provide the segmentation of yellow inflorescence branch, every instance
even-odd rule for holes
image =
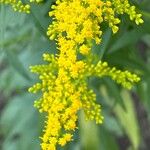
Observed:
[[[23,4],[21,0],[0,0],[0,4],[2,4],[11,5],[14,11],[25,12],[26,13],[30,13],[30,5],[28,4]]]
[[[118,27],[120,20],[116,15],[125,13],[129,15],[131,20],[135,20],[136,24],[142,23],[141,14],[137,14],[134,7],[129,4],[128,0],[108,0],[104,1],[100,0],[57,0],[55,5],[51,6],[53,10],[48,14],[53,17],[53,22],[48,28],[47,34],[51,40],[55,39],[57,43],[58,55],[48,54],[44,54],[43,57],[47,64],[43,65],[39,65],[31,67],[32,72],[39,74],[40,83],[37,83],[30,88],[29,91],[35,93],[39,91],[42,91],[42,96],[39,100],[35,101],[35,105],[39,110],[41,112],[46,112],[47,116],[47,120],[45,124],[44,134],[41,138],[42,142],[41,146],[43,150],[56,150],[57,145],[64,146],[65,144],[73,139],[73,133],[77,128],[77,122],[78,118],[77,114],[79,110],[84,110],[87,120],[95,120],[98,124],[103,122],[103,117],[101,114],[101,109],[100,105],[96,103],[96,95],[92,89],[89,89],[87,81],[89,77],[94,76],[102,77],[106,76],[110,77],[125,88],[130,89],[134,83],[139,81],[140,79],[137,75],[133,74],[128,71],[122,71],[108,66],[107,62],[102,62],[100,61],[95,64],[92,56],[91,50],[93,41],[98,44],[101,42],[101,37],[102,33],[101,26],[101,22],[106,22],[112,29],[113,33],[117,32],[119,28]],[[83,55],[85,59],[78,59],[77,54]]]
[[[36,3],[39,3],[43,1],[44,0],[30,0],[29,3],[30,4],[25,4],[21,1],[23,0],[0,0],[0,4],[11,5],[14,11],[22,12],[25,13],[29,14],[30,12],[30,6],[31,8],[30,3],[34,3],[32,2]]]

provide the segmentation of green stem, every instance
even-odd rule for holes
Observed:
[[[3,4],[1,4],[1,9],[0,13],[1,11],[0,16],[0,22],[1,22],[0,26],[1,26],[0,33],[1,37],[0,35],[0,41],[4,40],[5,36],[4,34],[5,32],[5,18],[4,20],[5,16],[5,9]],[[1,46],[0,44],[0,50],[2,51],[4,47],[3,43]]]
[[[142,15],[148,18],[150,18],[150,13],[145,11],[140,11]]]

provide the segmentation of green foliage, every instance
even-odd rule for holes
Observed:
[[[39,135],[40,121],[41,121],[38,116],[37,113],[33,107],[33,101],[30,95],[24,94],[26,95],[21,95],[17,97],[11,99],[11,100],[5,107],[4,111],[2,112],[2,116],[0,121],[1,123],[1,133],[5,138],[3,142],[2,149],[5,150],[18,150],[23,149],[21,150],[34,149],[40,149],[39,146],[39,141],[38,137]]]
[[[110,65],[123,69],[128,69],[136,73],[141,76],[141,82],[132,89],[132,91],[126,91],[112,81],[108,78],[100,79],[96,78],[89,80],[90,86],[94,89],[97,94],[97,101],[102,104],[102,108],[105,119],[103,124],[99,127],[91,122],[87,122],[83,120],[82,112],[80,115],[80,124],[79,132],[75,133],[75,140],[64,148],[59,149],[72,150],[124,150],[122,149],[138,150],[140,146],[142,150],[149,149],[144,137],[144,131],[140,123],[143,118],[139,118],[140,109],[136,105],[138,102],[148,116],[147,121],[150,125],[148,118],[150,118],[150,68],[149,70],[150,62],[150,0],[145,0],[141,1],[133,0],[139,10],[143,15],[145,23],[138,27],[131,23],[128,18],[123,18],[120,27],[120,31],[115,35],[113,35],[106,25],[102,25],[105,31],[102,40],[102,45],[93,45],[93,52],[97,54],[98,59],[100,59],[108,61]],[[49,41],[46,35],[47,28],[50,21],[47,14],[54,0],[48,0],[38,5],[34,5],[31,9],[31,14],[29,15],[13,12],[11,8],[3,6],[1,6],[0,13],[0,84],[0,136],[0,149],[5,150],[36,150],[40,149],[39,138],[42,132],[43,120],[43,116],[40,116],[36,109],[33,106],[33,101],[35,98],[27,92],[28,87],[38,79],[29,72],[29,66],[32,65],[41,63],[41,57],[43,52],[48,51],[55,54],[56,50],[55,43]],[[123,138],[129,141],[125,149],[119,141]]]

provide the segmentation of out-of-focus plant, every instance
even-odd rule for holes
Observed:
[[[38,114],[35,109],[31,107],[34,98],[27,93],[27,87],[37,80],[27,69],[32,64],[41,63],[40,56],[44,52],[44,59],[50,63],[33,67],[32,71],[40,74],[41,83],[36,84],[30,91],[35,92],[41,89],[44,94],[40,101],[36,101],[35,105],[41,111],[47,112],[48,120],[46,124],[46,130],[44,130],[42,149],[47,149],[54,150],[56,144],[64,145],[72,139],[72,131],[76,130],[77,112],[82,108],[85,112],[86,117],[91,120],[95,119],[97,123],[101,123],[102,119],[100,112],[99,105],[95,104],[95,100],[103,106],[102,114],[104,115],[104,123],[99,127],[95,125],[92,121],[84,121],[84,114],[80,111],[79,128],[74,134],[74,141],[63,148],[66,149],[92,149],[97,150],[102,149],[106,150],[110,148],[116,150],[120,148],[117,144],[119,137],[127,136],[130,142],[127,148],[136,150],[140,147],[146,148],[147,144],[144,140],[145,138],[140,131],[139,124],[137,120],[135,105],[132,100],[137,96],[143,100],[142,103],[148,114],[149,103],[148,98],[149,92],[149,52],[146,50],[147,56],[143,49],[138,51],[137,43],[139,40],[149,48],[149,31],[150,17],[148,4],[150,5],[149,1],[145,1],[141,2],[133,1],[134,5],[136,5],[140,14],[136,15],[134,6],[130,6],[128,1],[104,1],[57,1],[56,5],[52,5],[55,1],[48,1],[37,4],[29,5],[19,1],[11,2],[0,1],[3,3],[7,3],[12,5],[13,9],[28,13],[30,8],[30,15],[13,13],[9,7],[5,6],[1,6],[1,38],[0,42],[1,48],[1,75],[1,88],[5,99],[10,99],[2,111],[0,123],[1,127],[0,133],[2,141],[2,149],[6,150],[13,149],[38,149],[40,144],[37,137],[42,135],[41,130],[43,127],[43,116]],[[130,88],[133,82],[139,80],[139,78],[127,71],[122,71],[110,68],[105,61],[107,61],[111,66],[115,66],[122,70],[126,69],[133,70],[139,74],[142,79],[132,91],[127,91],[121,88],[108,78],[97,78],[97,77],[109,76],[125,87]],[[137,24],[142,23],[141,14],[143,14],[145,23],[138,27],[129,21],[127,16],[120,16],[123,12],[129,14],[132,21],[134,18]],[[55,19],[48,29],[49,20],[48,14],[51,4],[54,9],[50,15],[54,15]],[[120,28],[116,35],[112,35],[111,31],[103,21],[108,22],[114,33]],[[57,45],[46,37],[46,31],[51,39],[56,38]],[[117,18],[113,15],[117,13]],[[80,136],[82,140],[77,140]],[[122,20],[119,26],[120,20]]]

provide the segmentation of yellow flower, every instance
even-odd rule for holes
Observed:
[[[135,20],[136,24],[144,23],[140,14],[136,14],[135,7],[130,5],[127,0],[114,0],[110,1],[94,0],[56,0],[56,5],[52,5],[52,11],[48,14],[54,18],[53,22],[49,25],[47,33],[50,39],[55,39],[57,44],[58,53],[57,55],[49,54],[44,54],[43,57],[47,64],[35,66],[31,67],[31,71],[39,74],[41,82],[34,85],[28,91],[35,93],[41,90],[42,94],[41,98],[35,102],[35,107],[37,107],[40,112],[46,112],[47,116],[47,120],[45,124],[44,134],[42,138],[42,145],[41,143],[42,150],[55,150],[58,145],[64,146],[67,142],[72,141],[72,134],[77,128],[77,124],[78,118],[77,114],[79,110],[84,110],[85,115],[87,120],[95,120],[96,124],[101,124],[103,121],[103,117],[101,113],[101,106],[96,103],[96,95],[93,90],[89,88],[87,81],[88,78],[92,76],[102,77],[106,76],[110,77],[119,84],[126,88],[130,89],[134,83],[138,82],[140,79],[137,75],[133,74],[128,71],[117,70],[115,67],[111,68],[106,62],[96,62],[91,51],[92,50],[93,42],[100,44],[102,35],[101,26],[101,22],[106,22],[112,28],[113,34],[119,30],[118,25],[121,21],[117,18],[117,14],[123,14],[125,13],[129,15],[131,20]],[[78,54],[84,55],[83,59],[80,58]]]
[[[143,23],[142,16],[141,14],[137,14],[135,6],[130,5],[128,0],[108,0],[104,1],[100,0],[56,0],[56,4],[52,6],[52,10],[49,14],[49,16],[53,17],[53,22],[49,25],[47,33],[50,40],[55,40],[57,44],[58,53],[57,55],[49,54],[43,54],[43,58],[47,63],[47,64],[30,67],[32,72],[39,74],[40,83],[37,83],[30,88],[29,91],[35,93],[40,91],[42,95],[39,99],[35,101],[34,106],[39,109],[39,112],[45,112],[47,117],[45,123],[44,134],[41,138],[42,142],[41,146],[42,150],[56,150],[57,145],[64,146],[67,142],[72,141],[72,133],[78,128],[77,125],[78,118],[77,114],[79,110],[84,110],[85,115],[87,120],[94,120],[98,124],[102,123],[103,119],[101,112],[101,106],[96,103],[96,95],[92,89],[89,89],[87,79],[92,76],[102,77],[106,76],[110,77],[119,84],[130,90],[134,83],[138,82],[141,79],[135,74],[133,74],[128,71],[124,71],[118,70],[114,67],[112,68],[108,66],[107,62],[96,62],[91,51],[94,41],[97,45],[101,43],[101,37],[103,33],[101,27],[101,23],[107,23],[115,34],[119,29],[118,25],[122,21],[115,16],[122,14],[128,14],[130,19],[135,21],[137,25]],[[23,4],[21,0],[0,0],[0,4],[7,4],[12,6],[15,11],[30,13],[30,4]],[[30,0],[30,2],[40,2],[43,0]],[[83,59],[81,59],[79,54],[84,55]]]
[[[80,48],[80,53],[84,55],[88,55],[90,51],[90,47],[86,46],[88,45],[83,44]]]
[[[139,78],[136,74],[132,74],[128,71],[121,71],[114,68],[110,68],[106,62],[102,62],[100,61],[96,64],[92,64],[78,60],[75,62],[70,61],[69,67],[59,65],[59,61],[54,60],[54,55],[44,54],[43,56],[45,61],[48,61],[48,64],[30,67],[32,71],[40,74],[40,78],[42,82],[34,85],[28,90],[34,93],[41,89],[43,96],[39,100],[35,101],[35,105],[39,110],[41,112],[47,112],[47,119],[46,123],[43,137],[41,138],[43,142],[42,147],[49,147],[49,145],[57,147],[57,144],[64,145],[69,142],[69,138],[67,141],[64,135],[68,133],[70,134],[77,129],[77,122],[78,118],[77,114],[79,110],[84,110],[87,120],[95,120],[98,124],[102,123],[103,117],[101,114],[101,106],[98,104],[96,104],[96,96],[93,90],[89,89],[86,82],[88,77],[92,76],[96,76],[100,77],[109,76],[118,83],[125,87],[130,89],[134,82],[139,82]],[[63,56],[59,56],[57,59],[59,60]],[[51,74],[50,69],[52,69]],[[61,132],[64,131],[67,133]]]
[[[61,138],[59,139],[58,143],[62,146],[63,146],[69,141],[71,141],[72,135],[70,134],[66,134]]]

